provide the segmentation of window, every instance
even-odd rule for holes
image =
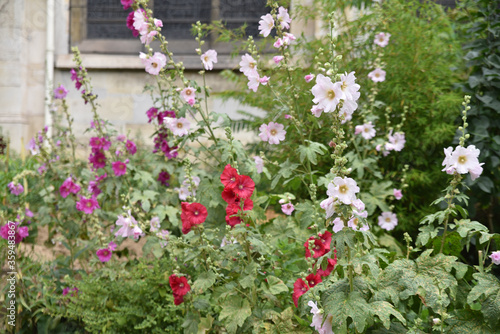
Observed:
[[[162,32],[169,42],[169,47],[175,54],[193,54],[197,44],[191,34],[191,25],[197,21],[205,23],[216,20],[223,20],[231,30],[247,23],[246,34],[257,36],[259,18],[270,10],[265,6],[267,0],[150,0],[149,5],[155,16],[163,21]],[[70,13],[70,44],[78,46],[83,53],[130,54],[136,54],[144,49],[138,38],[133,37],[131,32],[126,26],[126,18],[131,10],[124,11],[122,6],[118,0],[71,0]],[[210,47],[215,48],[213,41],[208,41]]]

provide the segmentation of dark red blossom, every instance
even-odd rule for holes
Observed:
[[[318,234],[326,250],[326,252],[329,252],[330,250],[330,246],[332,238],[332,233],[328,231],[326,231],[322,234],[320,233]]]
[[[183,303],[184,301],[184,296],[173,293],[174,299],[174,303],[175,305],[179,305]]]
[[[234,189],[237,183],[236,183],[239,176],[239,175],[236,169],[232,167],[231,167],[230,164],[226,165],[223,172],[220,177],[221,181],[226,189]]]
[[[320,265],[317,271],[317,274],[323,277],[329,276],[334,269],[337,263],[336,249],[335,251],[335,255],[334,259],[329,259],[327,260],[328,264],[326,268],[326,269],[323,270]]]
[[[306,278],[307,283],[311,289],[312,288],[315,287],[318,283],[322,282],[322,280],[319,274],[314,274],[310,273]]]
[[[236,195],[237,195],[241,198],[250,198],[252,195],[254,191],[255,187],[255,183],[249,176],[245,175],[239,175],[236,181],[236,183],[233,189]]]
[[[182,202],[181,205],[182,211],[181,215],[182,225],[182,233],[185,234],[189,233],[194,225],[202,224],[205,220],[208,214],[206,207],[199,203],[192,203]]]
[[[295,281],[294,286],[293,296],[292,294],[293,301],[296,307],[298,307],[298,299],[309,290],[309,286],[300,278]]]
[[[174,304],[177,305],[181,304],[184,301],[183,296],[187,294],[190,290],[191,289],[186,277],[183,276],[179,277],[174,274],[172,274],[169,278],[170,287],[172,288],[173,292],[174,300]]]
[[[163,185],[167,187],[169,186],[168,180],[170,179],[170,175],[169,173],[165,171],[161,171],[158,176],[157,180]]]
[[[325,246],[321,240],[322,239],[316,239],[315,237],[311,237],[304,243],[305,251],[306,251],[305,256],[307,258],[311,257],[311,251],[313,252],[312,256],[314,257],[312,258],[318,258],[326,254],[327,252]],[[309,240],[314,240],[314,243],[311,250],[309,248]]]

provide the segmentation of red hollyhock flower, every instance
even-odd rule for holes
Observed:
[[[326,252],[329,252],[330,250],[330,246],[332,238],[332,233],[328,231],[324,231],[326,232],[322,234],[320,233],[318,234],[326,250]]]
[[[315,287],[318,283],[322,282],[322,280],[319,274],[314,274],[310,273],[306,278],[307,283],[311,289],[312,288]]]
[[[233,189],[236,195],[237,195],[241,198],[245,198],[246,199],[251,197],[255,188],[255,183],[249,176],[245,175],[241,175],[236,179],[236,184]]]
[[[301,279],[299,277],[294,284],[294,289],[292,297],[294,302],[295,306],[298,307],[298,299],[309,290],[309,286]]]
[[[179,277],[174,274],[172,274],[169,278],[169,282],[173,292],[175,298],[175,295],[181,296],[181,297],[187,294],[190,290],[191,289],[186,277],[182,276],[183,277]]]
[[[183,225],[183,234],[187,234],[192,226],[200,224],[204,222],[208,214],[206,207],[199,203],[194,203],[182,202],[181,205],[182,211],[181,218]],[[186,230],[188,231],[184,232]]]
[[[238,174],[236,169],[232,167],[231,167],[230,164],[226,165],[223,172],[220,177],[221,181],[223,184],[225,188],[234,188],[239,175]]]
[[[232,217],[231,216],[235,215],[240,211],[240,207],[238,205],[234,204],[229,204],[226,209],[226,215],[225,220],[226,218],[226,223],[232,227],[233,227],[238,224],[239,224],[243,221],[241,217],[236,216]]]
[[[318,258],[326,254],[329,250],[327,251],[321,239],[315,239],[315,237],[310,237],[304,244],[305,249],[306,247],[306,252],[305,257],[307,258],[311,257],[311,251],[309,248],[309,240],[314,240],[314,243],[312,247],[313,255],[312,253],[313,258]]]
[[[183,303],[184,301],[184,299],[182,295],[180,295],[173,293],[174,299],[174,303],[175,305],[179,305]]]
[[[337,263],[336,249],[335,251],[335,255],[334,259],[327,259],[328,263],[327,267],[324,271],[320,266],[317,271],[317,274],[323,277],[329,276],[335,267]]]

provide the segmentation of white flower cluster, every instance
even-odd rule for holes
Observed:
[[[482,165],[485,163],[479,163],[478,159],[480,152],[474,145],[470,145],[466,148],[462,146],[457,146],[454,150],[451,146],[445,149],[444,148],[445,158],[442,165],[445,166],[443,170],[448,174],[452,174],[456,173],[463,174],[469,173],[471,175],[471,179],[474,180],[481,175],[483,170]]]

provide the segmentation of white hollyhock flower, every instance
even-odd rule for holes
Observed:
[[[385,149],[388,151],[394,150],[396,151],[400,151],[404,148],[406,140],[405,139],[405,134],[402,132],[396,132],[393,136],[392,134],[392,130],[389,134],[388,139],[389,137],[389,142],[385,144]]]
[[[328,219],[335,213],[335,209],[334,198],[332,197],[330,197],[324,200],[320,203],[320,207],[326,211],[326,217],[324,217]]]
[[[453,174],[455,172],[462,174],[471,173],[471,179],[474,180],[480,176],[483,170],[482,165],[485,163],[479,163],[478,159],[480,152],[474,145],[470,145],[466,148],[461,146],[457,146],[454,151],[451,146],[444,150],[445,154],[445,158],[443,162],[444,167],[443,171],[445,171],[449,174]]]
[[[368,75],[369,78],[374,82],[381,82],[385,81],[386,73],[387,72],[379,68],[374,69],[376,70],[371,71]]]
[[[382,47],[384,47],[388,45],[389,39],[391,36],[391,34],[390,33],[386,33],[382,32],[376,35],[375,34],[375,38],[374,43]]]
[[[252,56],[247,53],[248,54],[243,55],[241,60],[239,64],[240,68],[240,72],[243,72],[244,75],[248,77],[251,73],[252,74],[256,73],[258,78],[257,69],[257,63],[253,58]]]
[[[382,212],[382,213],[378,218],[378,225],[382,228],[388,231],[390,231],[394,229],[398,224],[398,220],[396,214],[391,212]]]
[[[376,133],[374,126],[371,121],[367,123],[362,125],[359,125],[355,127],[355,134],[361,134],[361,136],[367,140],[368,140],[374,137]]]
[[[180,118],[171,118],[169,119],[167,125],[168,123],[169,128],[175,136],[184,136],[188,134],[190,127],[190,123],[186,118],[182,117]]]
[[[351,178],[346,177],[342,178],[339,177],[335,177],[332,183],[329,184],[327,193],[328,195],[339,199],[339,201],[345,204],[350,204],[356,200],[356,193],[360,190],[357,185],[356,181]]]
[[[323,313],[319,308],[318,310],[317,304],[312,301],[309,301],[307,305],[311,307],[311,311],[310,311],[313,315],[312,322],[310,326],[312,327],[321,334],[334,334],[333,330],[332,329],[332,316],[328,315],[325,321],[323,321]]]
[[[262,124],[259,129],[261,132],[258,136],[264,141],[268,141],[270,145],[271,144],[279,144],[281,140],[282,141],[285,140],[286,131],[284,129],[284,125],[283,125],[279,123],[271,122],[268,124]]]
[[[217,52],[214,50],[211,49],[201,55],[201,59],[203,63],[205,70],[212,70],[213,68],[213,64],[216,63],[217,63]]]
[[[345,95],[341,88],[341,83],[339,82],[333,83],[330,78],[326,77],[322,74],[318,74],[316,78],[316,85],[312,87],[312,93],[314,96],[313,102],[317,104],[325,110],[322,110],[326,113],[334,111],[341,99],[345,99]]]
[[[354,71],[348,74],[346,73],[341,75],[340,81],[341,85],[341,89],[344,93],[346,99],[356,101],[355,95],[354,93],[358,92],[360,88],[360,85],[355,83],[356,78],[354,75]],[[359,94],[356,96],[359,97]]]
[[[285,7],[280,6],[278,9],[277,21],[278,21],[282,29],[289,29],[290,27],[291,19],[288,13],[287,9],[283,8]]]
[[[261,16],[261,20],[259,22],[259,27],[258,27],[260,34],[261,34],[265,37],[267,37],[271,32],[274,26],[274,20],[271,14],[267,14],[263,16]]]

